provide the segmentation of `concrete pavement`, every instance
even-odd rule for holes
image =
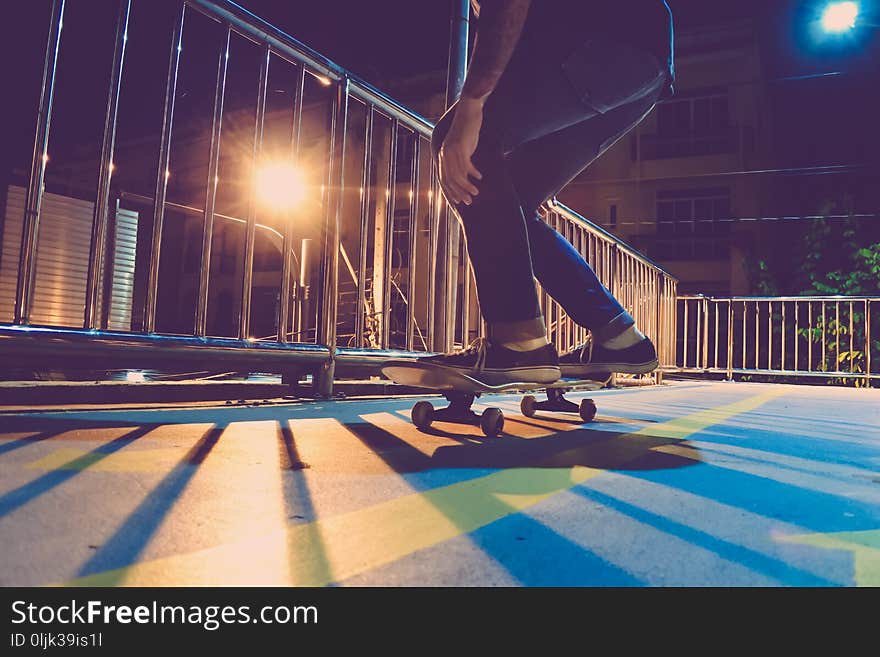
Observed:
[[[407,421],[414,397],[278,403],[244,407],[216,403],[0,413],[0,585],[96,584],[117,585],[643,586],[879,586],[880,578],[880,390],[739,383],[673,382],[658,387],[571,394],[573,400],[590,395],[600,407],[596,422],[582,426],[575,416],[544,414],[529,420],[518,413],[519,395],[485,396],[476,406],[502,406],[507,418],[503,437],[486,439],[477,427],[437,424],[426,434]]]

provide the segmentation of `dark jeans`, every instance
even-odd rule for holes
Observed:
[[[527,321],[541,316],[535,282],[535,277],[576,323],[591,330],[596,338],[613,337],[635,322],[598,279],[590,266],[564,237],[540,220],[536,210],[651,112],[666,85],[665,71],[654,55],[598,37],[580,44],[560,44],[545,35],[529,34],[526,29],[501,80],[486,102],[482,126],[473,162],[484,178],[476,183],[479,191],[470,206],[460,204],[454,207],[464,226],[482,312],[488,324]],[[437,123],[431,140],[435,159],[456,110],[453,105]]]

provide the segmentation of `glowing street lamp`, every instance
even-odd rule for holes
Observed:
[[[268,208],[279,211],[289,211],[299,205],[305,197],[306,185],[302,171],[289,161],[272,161],[265,163],[257,169],[255,178],[256,194],[260,202]]]
[[[842,33],[855,28],[856,21],[859,15],[860,8],[858,2],[848,1],[842,2],[833,2],[826,7],[822,15],[821,21],[822,27],[827,33]]]

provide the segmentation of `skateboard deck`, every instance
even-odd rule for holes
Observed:
[[[445,408],[435,409],[429,401],[418,401],[411,410],[412,423],[421,429],[427,429],[435,420],[480,426],[486,436],[493,437],[499,435],[503,429],[504,417],[501,409],[494,407],[487,408],[479,416],[471,409],[474,399],[484,393],[499,393],[513,391],[547,391],[547,400],[539,401],[532,395],[524,396],[519,407],[526,417],[533,417],[538,410],[578,413],[584,422],[591,422],[597,411],[595,403],[590,399],[583,399],[579,405],[564,398],[564,393],[575,388],[593,390],[603,388],[610,378],[610,374],[598,374],[588,379],[560,379],[552,383],[514,382],[492,385],[481,382],[463,373],[410,361],[389,361],[382,369],[383,374],[395,383],[433,390],[442,393],[451,404]]]
[[[439,391],[452,390],[475,394],[490,393],[498,393],[510,391],[529,391],[551,389],[570,389],[574,388],[599,389],[605,386],[611,374],[597,374],[596,378],[582,379],[560,379],[552,383],[513,382],[496,385],[485,384],[465,374],[451,370],[427,366],[412,362],[401,361],[399,362],[390,362],[382,368],[383,374],[395,383]]]

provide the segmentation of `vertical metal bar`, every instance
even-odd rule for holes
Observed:
[[[320,342],[330,349],[330,358],[324,364],[322,370],[315,376],[315,390],[319,396],[328,396],[332,395],[335,370],[338,288],[338,269],[341,225],[343,204],[345,147],[350,88],[350,80],[347,76],[338,81],[331,128],[329,190],[330,194],[325,224],[326,230],[324,260],[325,260],[324,279],[322,283],[322,309]]]
[[[22,234],[14,313],[14,324],[29,325],[36,265],[37,238],[46,167],[48,160],[48,143],[54,96],[56,69],[61,36],[65,4],[64,0],[53,0],[45,61],[43,73],[35,136],[22,228]]]
[[[110,180],[112,175],[119,99],[131,0],[120,0],[108,97],[104,125],[98,177],[98,184],[92,226],[91,246],[89,257],[83,326],[87,329],[96,329],[99,323],[98,310],[99,285],[105,237],[109,212]]]
[[[840,355],[840,307],[839,301],[835,301],[835,347],[836,345],[835,354],[834,371],[839,371]]]
[[[450,107],[458,97],[464,82],[467,63],[470,4],[469,0],[451,0],[450,25],[450,38],[446,92],[446,108]]]
[[[196,336],[205,336],[206,332],[210,270],[212,250],[213,230],[219,170],[219,159],[228,58],[232,31],[228,26],[224,44],[219,56],[215,91],[210,148],[206,198],[198,293],[194,332]],[[279,326],[279,334],[284,331]]]
[[[439,224],[440,208],[443,202],[442,194],[439,185],[436,164],[432,157],[431,174],[431,187],[429,203],[429,231],[428,307],[429,348],[432,352],[437,350],[436,329],[436,306],[437,260],[439,233]]]
[[[170,151],[179,68],[182,49],[183,30],[187,4],[181,2],[178,16],[174,29],[172,40],[168,74],[166,82],[166,91],[154,199],[154,208],[151,249],[145,305],[143,328],[144,333],[153,333],[155,329],[159,266],[165,209],[165,204],[169,172]]]
[[[781,332],[781,365],[780,369],[785,371],[785,353],[786,331],[785,333],[786,325],[786,303],[784,300],[780,302],[782,307]]]
[[[457,289],[458,269],[456,265],[458,261],[460,238],[459,227],[457,215],[447,203],[445,214],[446,228],[445,268],[444,291],[444,298],[446,302],[443,307],[444,317],[445,351],[452,350],[454,342],[454,321],[458,299]]]
[[[415,304],[416,272],[416,258],[418,223],[421,140],[418,133],[414,133],[412,160],[410,170],[410,205],[409,209],[410,219],[410,232],[409,236],[408,261],[407,309],[406,314],[406,348],[412,352],[414,345]]]
[[[382,348],[386,349],[390,348],[390,335],[391,313],[393,290],[391,285],[394,229],[395,217],[398,144],[399,119],[394,118],[391,125],[390,142],[390,157],[389,162],[385,226],[383,286],[383,306],[382,310],[383,318]]]
[[[741,365],[742,369],[746,369],[746,356],[747,334],[747,314],[748,302],[743,300],[742,327],[742,338],[741,361]]]
[[[798,301],[794,301],[794,364],[793,371],[799,371],[799,306]]]
[[[854,329],[853,306],[853,302],[849,301],[849,325],[850,343],[849,347],[850,369],[850,373],[854,373],[854,359],[853,355],[854,347]]]
[[[281,283],[278,327],[278,341],[282,343],[288,343],[288,328],[290,315],[291,293],[291,275],[293,267],[293,217],[286,215],[283,230]],[[298,163],[301,136],[303,100],[305,77],[305,68],[300,65],[298,78],[294,92],[293,107],[293,124],[291,149],[294,162]]]
[[[355,332],[358,347],[363,346],[364,326],[366,307],[366,280],[367,258],[369,201],[371,197],[372,142],[375,112],[375,107],[369,104],[365,123],[364,142],[364,157],[361,184],[360,226],[360,244],[357,299],[355,321]]]
[[[767,369],[772,371],[772,348],[773,344],[772,321],[772,301],[768,301],[767,327],[768,333],[768,350]]]
[[[759,369],[759,353],[760,339],[759,335],[760,327],[760,302],[755,300],[755,369]]]
[[[714,313],[715,317],[714,334],[714,368],[718,368],[719,337],[719,315],[718,302],[713,300]]]
[[[683,299],[682,301],[684,305],[683,322],[684,335],[683,338],[683,367],[687,369],[688,365],[687,355],[688,353],[689,329],[688,321],[689,323],[688,313],[689,299]]]
[[[470,342],[470,314],[471,296],[472,274],[467,246],[467,242],[463,241],[464,271],[464,280],[462,306],[463,311],[462,322],[462,342],[466,347]]]
[[[239,322],[239,339],[248,339],[250,335],[250,323],[253,275],[253,264],[255,244],[257,205],[257,200],[253,183],[249,191],[249,199],[243,262],[243,278]],[[269,47],[265,45],[260,69],[255,124],[254,146],[253,150],[251,176],[256,175],[260,162],[264,128],[269,67],[271,52]]]
[[[727,373],[727,379],[732,380],[733,360],[734,326],[733,299],[728,299],[727,344],[727,355],[726,359]]]
[[[865,311],[864,327],[865,331],[865,377],[869,380],[871,376],[871,336],[870,309],[871,299],[864,299]]]
[[[812,325],[813,317],[813,309],[812,302],[808,301],[808,340],[807,344],[808,350],[808,366],[807,371],[812,372],[812,353],[813,323]]]
[[[827,340],[826,331],[827,324],[826,315],[826,304],[824,300],[822,302],[822,358],[821,362],[822,364],[821,371],[827,371],[827,366],[826,361],[827,355],[826,338]]]

